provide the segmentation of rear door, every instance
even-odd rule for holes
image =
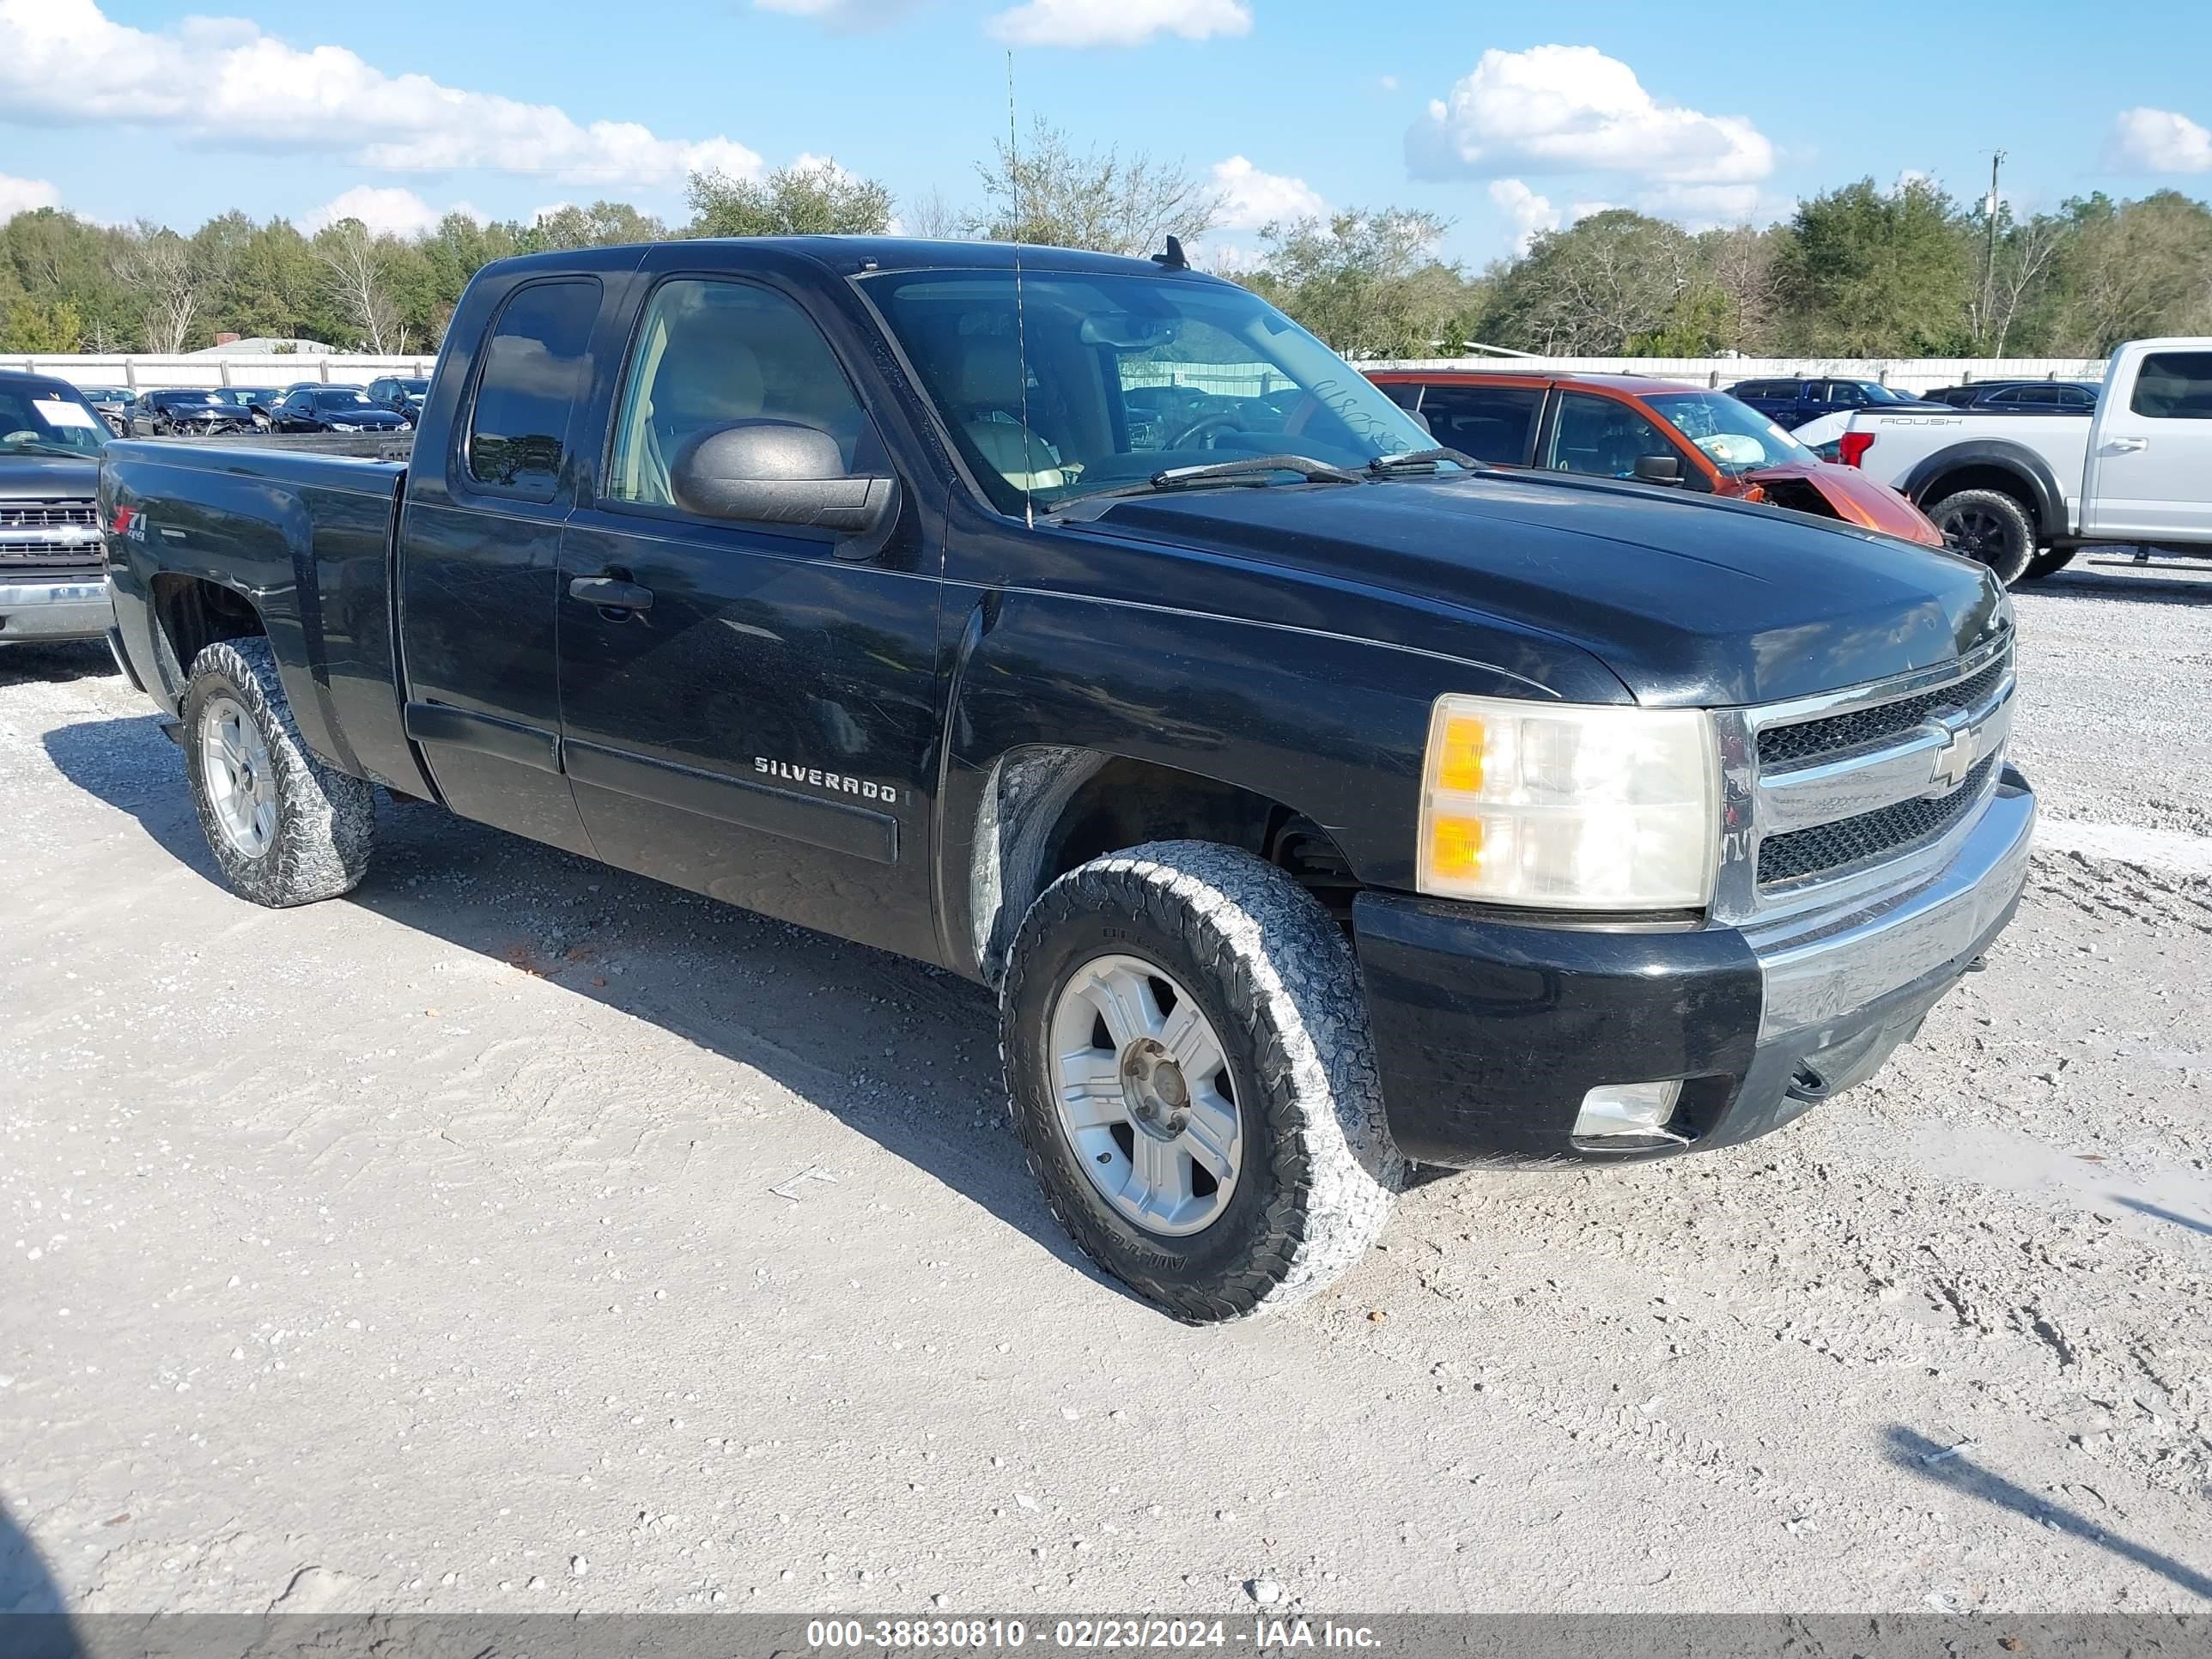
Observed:
[[[401,622],[408,692],[405,720],[446,802],[462,815],[578,852],[591,852],[568,781],[560,770],[556,597],[562,527],[570,511],[572,435],[592,377],[591,341],[603,291],[597,277],[568,276],[522,283],[502,299],[474,360],[448,351],[448,372],[468,377],[443,458],[420,454],[409,482],[401,530]]]
[[[860,386],[796,292],[763,278],[684,269],[696,256],[678,243],[651,256],[652,286],[629,341],[596,489],[567,526],[559,622],[564,760],[592,840],[605,860],[750,908],[914,955],[934,956],[927,842],[939,726],[937,684],[938,555],[920,528],[928,512],[914,477],[905,477],[899,520],[866,542],[825,529],[708,518],[676,504],[669,475],[690,440],[735,422],[795,422],[832,435],[851,474],[896,472]],[[598,604],[611,580],[644,602],[623,609]]]
[[[2119,367],[2093,424],[2083,510],[2084,534],[2133,541],[2212,542],[2212,349],[2152,350]]]

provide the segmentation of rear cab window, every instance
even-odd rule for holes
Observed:
[[[503,305],[484,348],[470,418],[464,459],[467,475],[478,491],[533,501],[550,501],[558,487],[574,410],[589,385],[590,342],[601,301],[598,279],[583,277],[532,283],[517,290]]]
[[[2142,361],[2129,406],[2132,413],[2153,419],[2212,420],[2212,352],[2165,352],[2148,355]]]

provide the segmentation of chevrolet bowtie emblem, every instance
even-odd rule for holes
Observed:
[[[1947,726],[1940,728],[1948,733],[1948,741],[1932,753],[1929,793],[1931,797],[1948,794],[1963,784],[1979,757],[1978,734],[1974,727],[1953,727]]]

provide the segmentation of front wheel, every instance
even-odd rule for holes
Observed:
[[[1013,1121],[1053,1210],[1087,1255],[1145,1297],[1188,1322],[1231,1320],[1282,1305],[1323,1288],[1359,1260],[1383,1228],[1404,1179],[1404,1164],[1388,1133],[1357,967],[1344,936],[1314,898],[1279,870],[1246,854],[1206,842],[1156,842],[1095,860],[1056,880],[1024,919],[1002,993],[1002,1051]]]
[[[243,896],[271,907],[288,907],[337,896],[353,889],[365,874],[374,839],[374,796],[368,782],[326,767],[309,752],[293,720],[267,639],[247,637],[215,642],[198,653],[183,703],[181,724],[188,780],[204,833],[227,883]]]
[[[2069,548],[2039,553],[2031,559],[2020,580],[2023,582],[2039,580],[2066,567],[2075,558],[2078,549]]]
[[[2008,587],[2021,580],[2036,553],[2036,532],[2027,509],[2017,498],[1996,489],[1970,489],[1957,492],[1928,507],[1927,513],[1951,550],[1984,565]]]

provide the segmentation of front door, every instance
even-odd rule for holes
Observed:
[[[2212,351],[2152,351],[2140,359],[2131,385],[2124,378],[2109,389],[2102,412],[2094,420],[2084,514],[2086,535],[2129,541],[2203,541],[2212,538]]]
[[[713,520],[678,506],[671,479],[689,441],[706,430],[752,420],[799,422],[833,435],[850,471],[884,474],[892,468],[876,428],[823,333],[795,301],[766,283],[678,272],[652,289],[629,349],[603,477],[564,532],[559,627],[564,767],[600,858],[750,908],[918,956],[935,957],[927,847],[937,744],[937,570],[921,558],[921,503],[908,479],[898,522],[863,545],[830,531]]]

